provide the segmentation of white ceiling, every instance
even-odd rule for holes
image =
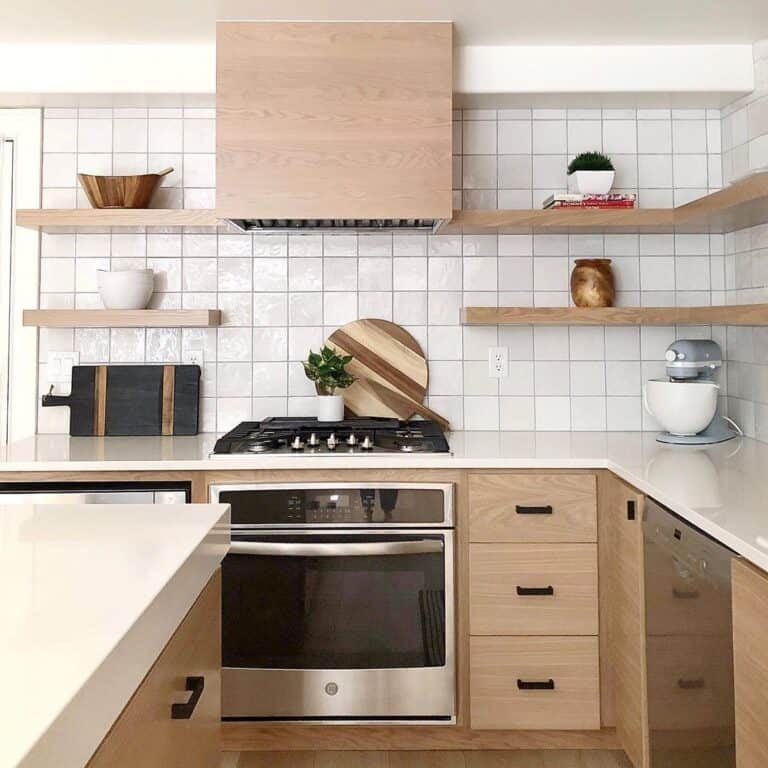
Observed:
[[[0,28],[0,42],[29,43],[140,43],[205,42],[214,40],[214,18],[257,19],[289,19],[454,20],[458,41],[462,45],[543,44],[580,44],[743,43],[768,38],[768,2],[761,0],[574,0],[319,0],[130,0],[126,2],[106,2],[102,0],[5,0]]]

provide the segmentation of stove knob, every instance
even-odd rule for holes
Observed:
[[[291,445],[291,449],[295,451],[300,451],[304,449],[304,444],[301,439],[302,438],[298,435],[293,438]]]
[[[366,435],[363,440],[360,446],[363,450],[372,450],[374,446],[373,442],[370,437]]]
[[[355,433],[351,433],[345,441],[348,446],[352,447],[356,446],[358,442],[357,437],[353,434]]]
[[[312,432],[310,436],[308,441],[308,445],[312,447],[317,447],[320,443],[320,441],[316,433]]]
[[[334,433],[332,433],[327,439],[326,443],[328,450],[333,451],[337,448],[338,442]]]

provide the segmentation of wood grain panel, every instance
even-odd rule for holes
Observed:
[[[106,411],[107,389],[107,375],[108,367],[103,365],[97,367],[95,373],[94,412],[94,423],[93,434],[96,436],[104,436],[106,429]]]
[[[88,768],[218,768],[220,757],[221,576],[220,570],[213,577],[191,609],[89,762]],[[205,679],[205,688],[191,718],[186,720],[172,720],[170,711],[172,702],[188,700],[189,695],[184,689],[185,678],[191,675],[202,675]]]
[[[645,604],[642,521],[644,510],[644,497],[614,476],[606,474],[600,484],[601,549],[605,555],[601,560],[601,632],[607,635],[607,662],[611,665],[613,676],[613,710],[619,742],[636,768],[648,768],[650,759],[647,684]],[[628,504],[633,505],[631,519]]]
[[[174,399],[175,377],[175,367],[171,365],[167,365],[163,367],[162,399],[161,430],[163,435],[172,435],[174,426]]]
[[[674,215],[672,209],[634,209],[526,209],[454,210],[452,220],[440,227],[440,234],[471,233],[479,234],[496,232],[514,234],[541,233],[563,234],[570,233],[641,233],[645,232],[662,233],[674,231]]]
[[[452,27],[451,23],[367,22],[221,22],[217,24],[217,213],[228,218],[360,219],[365,218],[450,218],[452,203]]]
[[[462,324],[467,325],[609,325],[673,325],[677,324],[696,325],[722,324],[729,325],[768,325],[768,303],[739,305],[688,307],[620,307],[598,308],[561,307],[466,307],[462,309]]]
[[[471,686],[471,724],[474,729],[549,728],[600,729],[598,641],[596,637],[472,637],[470,646]],[[554,690],[519,690],[518,681],[545,681],[554,680]]]
[[[396,745],[398,750],[557,750],[561,749],[588,750],[619,749],[613,729],[591,730],[474,730],[458,726],[400,725],[394,726],[340,725],[330,728],[326,725],[287,724],[268,724],[249,722],[224,722],[222,726],[224,750],[292,751],[315,750],[387,750]]]
[[[470,544],[470,634],[475,635],[598,635],[598,602],[597,547],[593,544]],[[517,588],[552,587],[552,596],[518,595]]]
[[[768,737],[765,732],[768,721],[768,636],[768,574],[741,560],[734,560],[732,566],[734,663],[737,768],[764,768],[768,763]]]
[[[501,474],[470,474],[470,537],[472,542],[594,542],[597,537],[596,502],[596,481],[594,475],[543,474],[517,475],[505,473]],[[548,505],[552,507],[552,514],[519,514],[515,507],[540,507]]]
[[[596,750],[540,750],[522,749],[518,750],[466,751],[354,751],[342,752],[333,750],[313,752],[244,752],[227,763],[222,763],[221,768],[578,768],[632,768],[624,755],[618,751]],[[697,768],[710,768],[708,763]]]
[[[23,326],[72,328],[85,327],[214,327],[221,324],[221,310],[154,310],[150,309],[138,310],[116,310],[84,309],[67,310],[51,309],[23,310]]]
[[[215,211],[210,209],[161,209],[157,208],[139,209],[19,209],[16,213],[16,222],[19,227],[53,229],[59,228],[100,227],[180,227],[185,226],[214,227],[219,223]]]

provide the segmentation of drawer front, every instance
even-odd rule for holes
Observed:
[[[694,637],[689,636],[651,636],[647,637],[649,722],[652,731],[698,730],[734,726],[733,678],[733,659],[730,636],[700,636]]]
[[[470,634],[476,635],[598,635],[597,547],[593,544],[470,544]]]
[[[470,641],[470,686],[471,728],[478,729],[566,729],[591,730],[600,728],[599,659],[598,638],[592,637],[472,637]]]
[[[597,541],[596,496],[596,480],[594,475],[532,475],[485,474],[469,476],[469,520],[470,542],[593,542]]]
[[[86,768],[218,768],[220,760],[220,734],[221,606],[221,575],[219,570],[210,580],[89,762]],[[192,694],[184,689],[187,677],[204,678],[204,687],[191,715],[186,719],[171,719],[171,705],[188,701]]]

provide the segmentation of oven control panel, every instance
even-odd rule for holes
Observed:
[[[294,487],[258,486],[212,487],[212,500],[231,504],[231,520],[234,525],[267,526],[392,526],[413,524],[452,525],[452,500],[453,488],[449,483],[431,485],[386,487],[376,486],[312,486]]]

